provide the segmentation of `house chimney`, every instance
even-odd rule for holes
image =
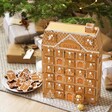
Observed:
[[[85,30],[85,32],[90,33],[94,33],[95,31],[95,25],[92,23],[86,23]]]

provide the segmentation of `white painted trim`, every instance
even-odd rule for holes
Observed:
[[[75,38],[70,34],[69,33],[66,37],[59,42],[53,47],[55,47],[61,43],[65,41],[63,40],[66,40],[70,35],[70,39],[71,38],[79,45],[81,45],[79,46],[87,52],[88,51],[85,47],[84,49],[84,46],[83,46],[78,42],[76,38]]]

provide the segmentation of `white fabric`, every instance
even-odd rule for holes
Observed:
[[[34,36],[35,44],[36,45],[37,45],[41,51],[42,41],[42,39],[37,36],[35,38]]]
[[[23,38],[27,37],[26,38],[30,35],[30,38],[35,37],[33,36],[37,35],[37,33],[35,29],[35,24],[33,22],[29,23],[29,26],[27,31],[25,27],[20,25],[19,20],[20,22],[20,19],[15,17],[16,16],[13,17],[5,16],[3,21],[3,25],[5,32],[6,35],[8,36],[10,44],[11,43],[17,43],[15,42],[16,40],[15,39],[20,37],[21,38],[25,37]],[[17,42],[19,40],[18,38]]]
[[[111,74],[112,76],[112,60],[107,60],[109,61],[104,61],[102,64],[102,76],[104,80],[105,78],[108,74]]]
[[[38,61],[37,59],[36,64],[36,71],[38,72],[42,72],[42,60]]]

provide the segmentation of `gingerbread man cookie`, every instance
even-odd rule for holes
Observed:
[[[42,78],[40,73],[35,73],[37,72],[32,73],[31,71],[26,68],[26,69],[23,70],[16,73],[15,72],[11,70],[9,71],[7,71],[7,75],[4,77],[7,78],[7,83],[11,90],[12,89],[17,89],[15,90],[20,91],[24,93],[35,90],[35,89],[39,87],[39,85],[42,85]]]
[[[7,75],[6,76],[9,82],[16,80],[16,78],[17,78],[15,73],[11,70],[9,71],[7,71]]]

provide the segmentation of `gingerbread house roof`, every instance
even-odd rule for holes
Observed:
[[[69,24],[67,24],[59,22],[50,22],[50,23],[46,29],[48,31],[50,31],[52,29],[54,31],[59,32],[70,33],[74,34],[72,33],[83,35],[89,35],[95,37],[96,37],[98,31],[99,29],[100,28],[96,27],[95,28],[97,31],[92,33],[89,33],[85,32],[85,25]]]
[[[45,30],[44,34],[43,43],[41,44],[45,45],[49,45],[53,47],[55,47],[60,43],[64,41],[64,40],[68,38],[72,38],[75,42],[81,46],[81,49],[82,47],[84,51],[85,50],[89,52],[90,51],[100,51],[102,45],[100,37],[100,32],[98,27],[95,27],[95,32],[85,32],[85,25],[68,24],[58,22],[50,22],[50,24],[48,26]],[[84,40],[88,38],[92,39],[96,39],[94,43],[94,46],[93,47],[89,47],[85,45],[83,44],[85,44]],[[51,36],[52,35],[54,37],[55,41],[51,41],[49,40],[49,36]],[[91,45],[91,40],[90,43]]]

